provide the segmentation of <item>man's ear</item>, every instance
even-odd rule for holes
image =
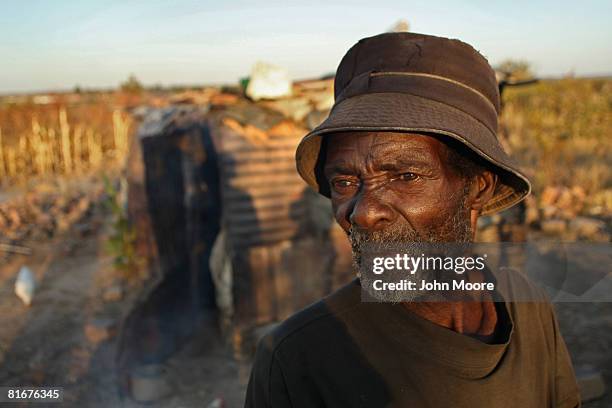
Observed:
[[[498,179],[497,175],[490,171],[486,170],[481,173],[471,180],[470,193],[471,202],[470,209],[470,221],[472,232],[472,239],[475,239],[477,226],[477,221],[483,207],[491,198],[493,196]]]
[[[472,179],[472,185],[470,189],[471,201],[471,210],[475,210],[479,214],[484,205],[493,197],[498,180],[498,176],[494,173],[488,170],[485,170]]]

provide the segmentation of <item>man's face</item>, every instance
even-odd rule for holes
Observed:
[[[324,173],[330,187],[333,208],[336,220],[349,235],[355,256],[359,257],[362,244],[369,241],[388,242],[468,242],[471,238],[470,217],[467,180],[458,173],[448,161],[448,148],[436,138],[417,134],[383,132],[377,133],[363,132],[332,134],[328,142]]]

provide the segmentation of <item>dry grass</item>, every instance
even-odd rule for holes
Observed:
[[[593,204],[601,204],[601,197],[609,197],[612,193],[612,175],[610,168],[612,161],[612,79],[569,79],[542,81],[533,85],[508,89],[506,94],[502,125],[513,155],[530,174],[533,181],[536,195],[549,185],[572,187],[577,186],[582,187]]]
[[[591,205],[599,205],[612,214],[612,174],[609,167],[612,162],[611,126],[612,96],[612,79],[570,79],[548,80],[532,85],[507,89],[504,96],[505,104],[502,120],[502,130],[513,155],[530,174],[536,196],[548,186],[582,187]],[[130,105],[135,106],[144,101],[126,100],[120,92],[82,95],[77,103],[72,103],[69,94],[49,105],[38,105],[30,103],[0,105],[0,185],[6,186],[38,176],[76,174],[121,162],[127,154],[128,136],[134,127],[132,119],[118,107]],[[169,93],[161,99],[170,98]]]
[[[127,153],[129,135],[132,123],[131,118],[119,109],[112,109],[102,100],[95,104],[75,106],[57,104],[52,106],[16,105],[0,107],[0,184],[4,186],[20,183],[35,177],[54,175],[72,175],[122,162]]]

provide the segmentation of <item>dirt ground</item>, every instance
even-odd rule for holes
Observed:
[[[202,331],[181,351],[168,362],[168,376],[174,379],[179,386],[175,396],[151,406],[158,407],[180,407],[205,406],[216,398],[222,398],[227,408],[242,407],[250,370],[250,363],[239,363],[232,359],[230,351],[215,339],[211,339],[208,331]],[[593,369],[602,373],[606,386],[607,393],[600,399],[582,404],[586,408],[612,408],[612,303],[556,303],[555,307],[562,333],[571,355],[574,366],[577,371],[584,369]]]
[[[106,234],[105,225],[99,224],[85,236],[78,235],[72,230],[48,242],[38,243],[30,256],[13,256],[9,262],[0,267],[0,368],[0,384],[7,386],[33,385],[44,386],[60,386],[65,388],[64,401],[66,405],[80,405],[87,401],[101,400],[104,406],[114,406],[115,391],[112,366],[115,345],[112,341],[92,342],[85,334],[85,325],[97,319],[110,319],[112,326],[118,324],[123,311],[122,307],[128,306],[128,302],[113,304],[102,301],[101,290],[112,274],[111,259],[102,248]],[[31,307],[26,307],[13,292],[16,273],[22,265],[27,265],[36,276],[37,288]]]
[[[555,304],[561,331],[572,358],[573,365],[577,372],[583,369],[592,369],[602,372],[607,391],[603,398],[583,404],[584,408],[607,408],[612,407],[612,303],[559,303]]]
[[[167,362],[168,371],[167,376],[176,389],[175,395],[150,406],[155,407],[185,407],[206,406],[216,399],[221,399],[227,408],[242,407],[251,364],[236,362],[232,357],[231,351],[220,341],[216,334],[211,335],[211,331],[206,329],[197,334],[193,340]],[[603,398],[583,404],[584,408],[608,408],[612,406],[612,303],[559,303],[555,305],[562,332],[577,372],[585,368],[600,371],[603,375],[607,391]],[[135,408],[142,405],[132,403],[124,406]]]
[[[104,291],[118,280],[112,265],[113,260],[104,248],[111,231],[110,218],[97,203],[95,211],[65,232],[48,241],[24,242],[20,244],[34,249],[31,255],[12,255],[0,262],[0,385],[5,386],[58,386],[64,388],[64,402],[60,406],[91,407],[138,407],[145,406],[178,407],[206,406],[223,401],[224,407],[242,406],[250,366],[238,363],[233,359],[230,348],[224,343],[215,328],[203,328],[188,344],[166,363],[168,381],[174,394],[156,404],[141,404],[128,399],[121,399],[118,389],[115,361],[120,323],[135,302],[139,291],[137,287],[125,290],[120,299],[104,300]],[[14,293],[14,284],[19,269],[25,265],[34,273],[37,285],[32,304],[28,308]],[[103,320],[105,331],[87,335],[87,327]]]
[[[140,404],[128,399],[121,400],[117,391],[114,362],[117,345],[117,330],[121,320],[133,303],[138,290],[131,291],[114,301],[103,300],[102,293],[114,279],[111,257],[102,249],[110,231],[106,216],[99,212],[86,221],[93,225],[83,233],[84,229],[74,228],[48,242],[39,243],[30,256],[14,255],[0,268],[0,384],[7,386],[41,385],[65,387],[64,406],[93,407],[218,407],[233,408],[242,406],[250,369],[249,362],[237,362],[215,328],[203,327],[192,340],[165,363],[166,378],[172,390],[170,396],[151,404]],[[603,399],[585,404],[586,408],[612,407],[612,303],[564,303],[556,305],[561,328],[576,368],[590,367],[603,372],[608,392]],[[14,279],[21,265],[29,265],[39,282],[32,306],[26,307],[13,293]],[[87,325],[101,319],[110,324],[109,338],[94,340],[84,332]]]
[[[169,407],[191,407],[230,408],[243,406],[251,366],[250,362],[239,362],[234,359],[230,348],[222,341],[217,331],[210,328],[203,328],[187,345],[166,362],[167,371],[166,379],[174,391],[172,395],[155,403],[146,406],[158,408]],[[128,408],[140,408],[146,405],[125,400],[123,407]]]

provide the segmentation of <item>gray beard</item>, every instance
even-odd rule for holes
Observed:
[[[361,278],[360,270],[362,263],[362,254],[366,245],[372,245],[384,252],[386,249],[397,248],[399,244],[405,253],[417,256],[423,252],[423,244],[448,243],[468,243],[472,241],[472,232],[469,215],[469,210],[464,206],[468,195],[464,193],[460,203],[446,221],[439,223],[439,228],[432,228],[424,233],[419,233],[408,224],[394,224],[383,230],[369,232],[357,229],[353,224],[348,233],[352,249],[353,267],[357,277]],[[386,292],[384,300],[392,303],[414,301],[424,297],[431,301],[442,301],[439,294],[430,292],[426,294],[415,292],[401,293],[397,292],[391,293]],[[438,271],[428,271],[421,273],[403,275],[402,278],[418,282],[422,279],[443,281],[449,278],[448,274],[441,276]]]

